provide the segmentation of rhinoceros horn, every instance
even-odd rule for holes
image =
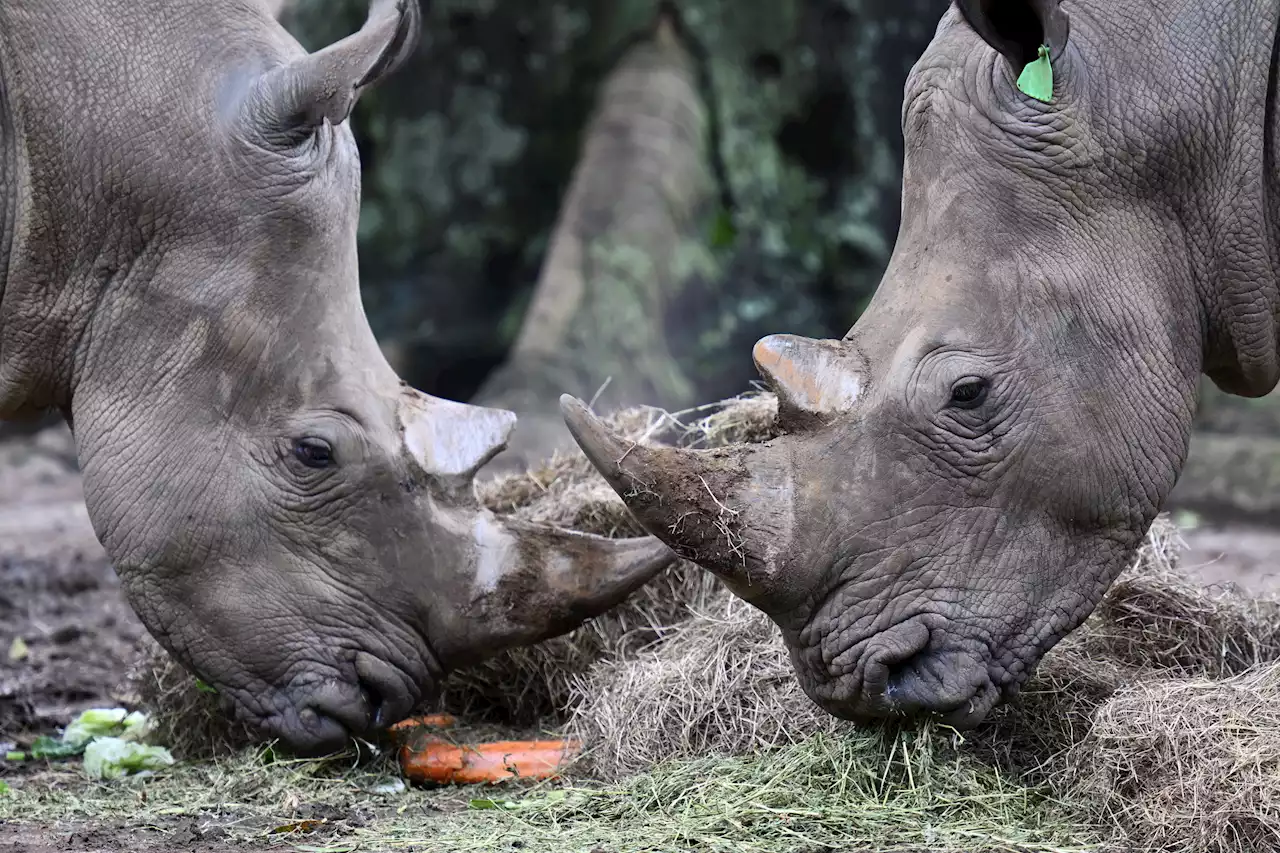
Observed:
[[[568,428],[586,455],[626,503],[643,527],[682,556],[715,573],[735,594],[769,613],[781,611],[807,592],[796,552],[796,496],[815,485],[798,482],[793,454],[797,446],[790,435],[766,443],[702,450],[634,444],[613,434],[577,399],[565,394],[560,402]],[[850,408],[860,392],[857,357],[842,343],[775,334],[756,343],[753,354],[757,368],[779,398],[779,424],[786,432],[803,432],[825,424]]]
[[[617,604],[676,559],[671,550],[654,538],[611,539],[498,517],[478,503],[473,479],[481,467],[504,449],[517,420],[512,412],[438,399],[406,386],[401,391],[400,416],[405,448],[414,468],[428,481],[428,523],[445,572],[438,589],[448,599],[449,611],[434,643],[452,667],[470,664],[505,648],[533,643],[565,632]]]

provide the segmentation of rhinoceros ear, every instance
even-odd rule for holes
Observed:
[[[286,146],[301,143],[326,120],[335,125],[345,121],[364,90],[397,68],[414,50],[420,37],[421,19],[419,0],[373,0],[366,22],[360,31],[332,45],[266,73],[257,82],[247,104],[248,118],[268,141]]]
[[[1040,45],[1048,45],[1051,61],[1059,58],[1069,38],[1069,19],[1061,7],[1061,0],[956,0],[957,7],[968,24],[992,47],[1005,56],[1017,72],[1036,59]]]

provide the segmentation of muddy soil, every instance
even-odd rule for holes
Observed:
[[[29,733],[50,731],[87,707],[114,702],[132,660],[144,631],[121,597],[117,580],[90,527],[68,435],[64,430],[49,430],[37,436],[0,443],[0,742],[13,741]]]
[[[1183,565],[1191,569],[1207,584],[1235,583],[1257,594],[1280,592],[1280,529],[1237,523],[1220,523],[1183,531],[1182,535],[1189,548],[1183,555]]]
[[[177,831],[144,830],[107,827],[65,829],[61,828],[37,829],[26,827],[0,827],[0,853],[64,853],[71,850],[80,853],[176,853],[229,853],[246,850],[243,845],[232,846],[227,843],[208,839],[206,834],[193,824],[190,828]]]

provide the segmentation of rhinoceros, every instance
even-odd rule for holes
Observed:
[[[1271,392],[1279,377],[1277,259],[1280,255],[1280,174],[1276,168],[1278,3],[1189,0],[961,0],[948,8],[905,85],[902,125],[905,147],[901,226],[883,279],[864,313],[840,341],[776,334],[756,342],[754,364],[777,395],[780,436],[763,444],[705,451],[639,446],[617,440],[576,399],[561,399],[574,437],[648,530],[705,568],[777,623],[803,691],[830,714],[853,720],[931,716],[959,728],[970,728],[1019,691],[1044,654],[1084,620],[1132,557],[1178,477],[1187,453],[1200,375],[1237,396]]]
[[[359,95],[398,66],[420,38],[419,0],[374,0],[362,30],[313,54],[303,50],[256,0],[0,0],[0,419],[59,409],[73,429],[89,515],[133,608],[159,643],[223,695],[238,717],[301,754],[323,752],[398,720],[448,673],[506,648],[562,633],[620,601],[673,559],[665,545],[649,537],[614,541],[503,521],[478,506],[472,478],[508,441],[515,415],[427,396],[401,382],[382,355],[362,308],[357,271],[356,231],[360,193],[359,158],[347,119]]]

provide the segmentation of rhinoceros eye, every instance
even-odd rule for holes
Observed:
[[[951,391],[950,404],[955,407],[965,409],[977,408],[986,400],[989,384],[986,379],[969,377],[962,380],[954,385]]]
[[[331,466],[334,461],[333,451],[329,443],[319,438],[308,437],[295,440],[293,444],[293,454],[301,463],[310,468],[321,469]]]

